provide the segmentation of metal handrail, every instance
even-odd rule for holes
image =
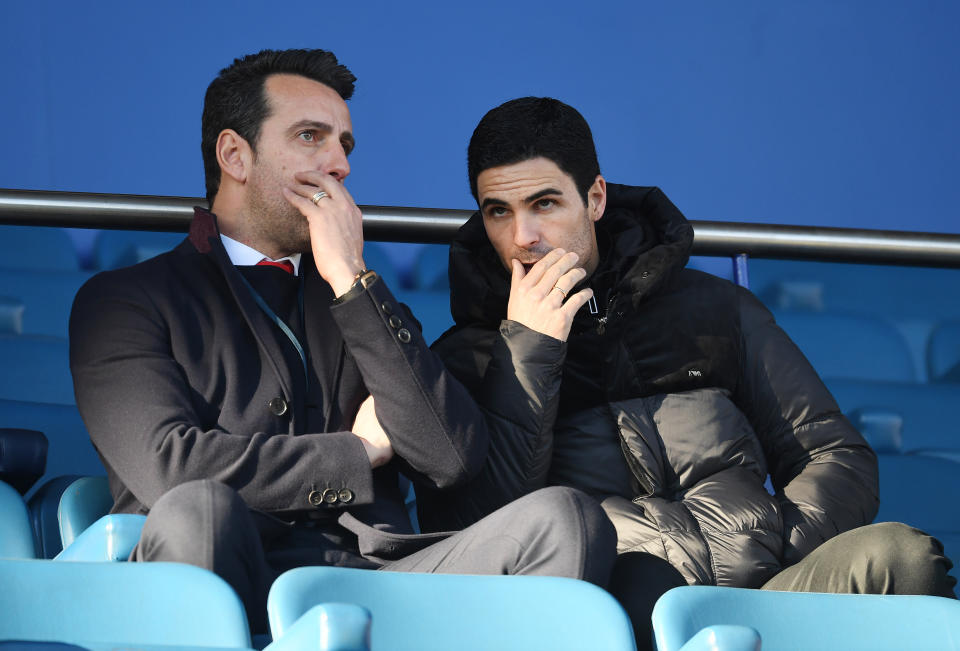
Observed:
[[[699,255],[733,256],[743,254],[759,258],[783,258],[917,266],[960,267],[960,235],[952,234],[711,221],[692,221],[695,233],[693,253]],[[107,229],[168,231],[186,231],[195,205],[206,205],[205,199],[195,198],[0,189],[0,223]],[[449,242],[472,211],[464,210],[372,206],[361,206],[364,217],[364,234],[371,240],[406,242]]]

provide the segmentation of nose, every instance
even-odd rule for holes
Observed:
[[[536,219],[521,213],[516,215],[514,222],[514,243],[518,248],[529,249],[537,245],[540,241],[541,237]]]
[[[339,142],[331,145],[329,156],[325,162],[323,171],[341,182],[350,174],[350,165],[345,150]]]

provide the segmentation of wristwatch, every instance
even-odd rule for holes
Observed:
[[[375,271],[365,269],[358,272],[354,277],[354,281],[348,290],[343,294],[333,299],[333,304],[340,304],[348,301],[361,293],[380,276]]]

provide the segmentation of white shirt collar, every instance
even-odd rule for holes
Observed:
[[[271,259],[247,245],[237,241],[221,233],[220,237],[227,254],[232,262],[235,266],[251,266],[256,264],[265,258],[269,260]],[[275,260],[290,260],[294,267],[294,275],[299,275],[299,266],[301,257],[301,253],[297,253]]]

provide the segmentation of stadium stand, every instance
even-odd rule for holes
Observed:
[[[881,508],[876,521],[903,521],[939,536],[951,558],[960,558],[960,517],[950,501],[960,474],[960,433],[951,409],[960,397],[960,297],[943,289],[956,285],[957,270],[763,260],[750,260],[750,284],[822,376],[841,407],[877,450],[881,469]],[[74,293],[96,270],[128,265],[166,250],[181,240],[182,234],[139,231],[102,231],[83,268],[62,229],[2,226],[0,230],[0,249],[17,249],[0,264],[0,363],[6,371],[0,383],[0,426],[44,432],[51,443],[45,464],[24,491],[13,490],[7,481],[0,512],[0,555],[48,559],[125,560],[137,538],[144,516],[105,515],[104,471],[75,407],[67,360],[67,322]],[[433,342],[450,324],[445,245],[422,245],[410,268],[400,266],[385,244],[369,241],[364,251],[368,266],[377,270],[423,324],[425,340]],[[377,606],[358,599],[357,606],[339,611],[328,603],[315,610],[316,598],[299,604],[299,615],[287,615],[277,641],[315,639],[323,617],[337,616],[345,640],[370,625],[369,613],[374,613],[372,636],[377,640]],[[775,646],[778,634],[757,627],[751,632],[718,620],[704,638]],[[689,266],[732,279],[730,258],[694,256]],[[939,611],[927,609],[939,623],[931,626],[931,635],[945,635]],[[9,449],[0,445],[0,471],[10,456]],[[507,619],[500,622],[521,632],[526,625]]]

